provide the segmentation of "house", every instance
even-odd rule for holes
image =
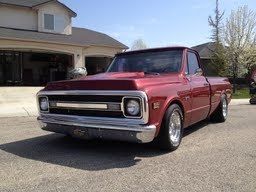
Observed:
[[[192,49],[196,50],[199,54],[200,55],[202,67],[203,67],[206,74],[210,76],[214,76],[217,75],[216,70],[212,64],[212,60],[211,60],[215,50],[215,43],[213,42],[210,42],[202,44],[192,47]]]
[[[74,27],[72,25],[72,19],[78,15],[64,4],[56,0],[0,0],[0,86],[18,85],[31,86],[41,86],[50,81],[61,80],[66,79],[69,70],[75,67],[86,67],[89,74],[95,74],[104,71],[115,54],[124,51],[128,47],[105,34],[87,29]]]

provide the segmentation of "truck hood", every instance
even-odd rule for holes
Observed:
[[[63,81],[52,82],[47,85],[45,89],[46,91],[55,90],[140,90],[144,89],[149,86],[152,86],[162,84],[179,83],[179,74],[162,74],[158,75],[152,74],[146,74],[143,72],[116,72],[114,73],[105,73],[84,77],[78,79]]]

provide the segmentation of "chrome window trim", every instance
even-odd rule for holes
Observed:
[[[110,121],[112,124],[116,122],[121,124],[126,123],[143,124],[147,124],[149,120],[149,109],[148,98],[146,93],[142,91],[125,91],[119,90],[121,91],[115,90],[116,91],[102,90],[70,90],[66,91],[41,91],[37,94],[37,98],[42,97],[40,96],[57,95],[110,95],[128,97],[137,97],[141,98],[142,104],[142,118],[138,119],[139,118],[126,118],[122,119],[118,118],[94,117],[80,116],[62,115],[52,114],[48,114],[48,117],[52,116],[55,117],[76,117],[81,120],[81,119],[86,120],[95,120],[99,121],[102,120],[106,121]],[[122,109],[123,105],[121,105]]]

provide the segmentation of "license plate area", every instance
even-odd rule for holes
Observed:
[[[85,130],[80,129],[76,129],[73,131],[73,135],[77,137],[88,137],[88,132]]]

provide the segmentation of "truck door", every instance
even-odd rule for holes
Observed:
[[[191,124],[198,122],[207,118],[210,108],[210,86],[206,79],[203,75],[198,73],[198,69],[200,69],[198,57],[196,53],[192,51],[188,51],[187,55],[188,73],[187,77],[190,83],[191,89],[191,110],[192,108],[191,115]]]

